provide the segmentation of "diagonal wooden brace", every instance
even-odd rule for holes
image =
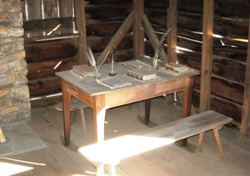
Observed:
[[[115,34],[114,36],[109,43],[105,48],[104,50],[100,55],[97,60],[98,65],[100,64],[106,55],[109,51],[112,51],[112,49],[116,49],[129,30],[132,26],[134,22],[134,11],[132,11],[123,23]]]

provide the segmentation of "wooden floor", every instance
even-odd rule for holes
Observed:
[[[186,148],[174,144],[160,149],[127,159],[121,162],[117,170],[119,176],[202,176],[249,176],[250,170],[250,139],[240,139],[238,131],[226,127],[221,132],[222,141],[225,152],[225,162],[221,163],[213,137],[210,133],[206,134],[202,152],[194,153],[195,148],[196,138],[191,138]],[[73,122],[71,134],[71,144],[69,148],[62,145],[63,129],[62,113],[57,111],[51,106],[46,108],[33,109],[32,115],[32,119],[26,122],[31,129],[46,143],[47,147],[40,150],[29,152],[14,156],[0,157],[0,163],[14,164],[31,170],[21,172],[15,175],[22,176],[90,176],[95,175],[95,168],[77,152],[78,148],[93,142],[92,122],[91,115],[92,111],[88,108],[86,112],[87,128],[87,138],[83,137],[81,122],[78,115]],[[105,134],[107,138],[142,130],[149,127],[144,125],[138,116],[140,112],[140,107],[138,103],[133,105],[125,106],[109,110],[107,113],[105,128]],[[157,98],[152,103],[153,107],[151,117],[150,127],[176,119],[180,116],[180,107],[172,105],[167,107],[165,100],[161,98]],[[12,169],[10,166],[8,169]]]

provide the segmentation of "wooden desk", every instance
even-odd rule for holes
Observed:
[[[183,117],[190,115],[190,111],[191,99],[192,92],[193,76],[194,76],[200,73],[193,69],[189,69],[185,73],[179,74],[174,73],[162,71],[157,71],[157,78],[152,80],[146,81],[140,81],[130,77],[126,75],[128,68],[121,63],[116,63],[115,69],[118,73],[116,76],[121,78],[131,83],[133,85],[121,88],[113,89],[99,85],[93,77],[81,77],[77,74],[72,71],[57,72],[57,76],[61,77],[61,82],[63,94],[64,106],[64,134],[65,146],[69,145],[70,141],[70,110],[71,96],[74,96],[93,109],[94,129],[96,133],[96,138],[97,142],[104,141],[104,130],[105,114],[107,109],[144,100],[146,100],[166,94],[174,92],[183,91]],[[107,77],[110,65],[104,65],[100,70],[102,77]]]

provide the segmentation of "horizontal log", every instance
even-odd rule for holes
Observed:
[[[118,29],[122,23],[122,21],[117,21],[115,22],[101,22],[89,24],[86,25],[87,35],[90,36],[100,36],[113,35]]]
[[[104,50],[106,46],[110,41],[112,37],[113,36],[108,36],[104,37],[88,37],[88,40],[87,38],[88,43],[91,47],[94,53],[95,52],[100,52]],[[119,45],[117,49],[120,50],[129,49],[133,47],[133,40],[132,35],[127,35],[122,41]]]
[[[72,23],[73,25],[74,18],[70,17],[66,17],[68,18],[51,18],[44,20],[37,20],[25,21],[24,23],[24,27],[25,31],[29,32],[30,31],[42,29],[51,29],[55,27],[60,24],[62,28],[63,27],[67,27],[72,28]]]
[[[212,72],[217,75],[236,82],[241,83],[243,84],[245,80],[245,72],[246,68],[245,64],[239,63],[240,62],[235,62],[231,60],[225,59],[214,59],[213,63]]]
[[[229,18],[224,18],[216,16],[215,15],[214,24],[214,30],[216,34],[219,34],[223,36],[236,36],[239,38],[245,38],[248,34],[248,20],[246,19],[240,20]],[[177,20],[178,29],[179,28],[195,31],[202,31],[202,22],[203,18],[201,13],[180,12],[179,10]],[[166,10],[156,9],[147,8],[146,7],[145,12],[148,16],[150,21],[154,24],[160,25],[164,28],[166,28],[167,20],[167,15]]]
[[[214,56],[212,70],[213,74],[217,75],[224,78],[234,82],[236,82],[241,85],[244,83],[245,77],[245,70],[246,68],[245,63],[240,62],[230,59],[223,57],[217,57],[215,54]],[[191,52],[193,53],[184,52],[186,53],[178,53],[178,59],[180,62],[181,63],[189,66],[196,69],[200,70],[201,58],[201,54],[196,52]]]
[[[177,53],[177,56],[180,63],[188,66],[192,68],[194,68],[200,70],[201,68],[201,54],[199,53],[193,52],[189,53],[191,52],[186,52],[182,53]]]
[[[60,38],[60,37],[71,36],[78,35],[78,34],[74,32],[77,30],[72,28],[74,27],[59,27],[57,30],[53,31],[54,30],[54,26],[53,28],[43,29],[36,29],[29,31],[25,31],[24,37],[25,39],[25,43],[28,43],[36,40],[37,38],[44,39],[46,38],[49,39],[57,37]]]
[[[34,97],[43,96],[51,94],[60,92],[61,91],[61,87],[59,78],[57,77],[47,77],[49,78],[33,80],[28,82],[28,85],[30,93],[30,97]]]
[[[211,109],[215,111],[219,112],[233,118],[236,122],[240,122],[241,120],[242,105],[236,103],[213,95],[211,97]],[[193,105],[197,108],[199,108],[199,103],[200,97],[199,92],[200,91],[197,90],[193,91],[192,101]]]
[[[247,57],[247,51],[245,48],[232,46],[223,43],[223,41],[220,41],[219,44],[217,39],[216,42],[213,47],[213,55],[217,57],[221,57],[233,59],[233,60],[238,61],[245,62]],[[185,49],[185,48],[192,51],[201,53],[202,45],[203,44],[199,41],[195,41],[189,38],[188,39],[184,37],[180,36],[178,36],[177,45]]]
[[[133,47],[132,49],[122,50],[121,50],[117,52],[117,56],[116,61],[118,62],[122,62],[126,61],[131,60],[134,58],[134,52]]]
[[[220,79],[213,77],[212,76],[211,87],[211,92],[212,94],[223,98],[239,104],[242,104],[243,98],[244,89],[242,85],[237,84]],[[200,78],[198,75],[194,80],[194,86],[196,89],[200,89]]]
[[[218,38],[214,37],[213,40],[213,46],[216,47],[226,46],[232,48],[239,48],[245,51],[247,48],[247,42],[241,41],[239,39],[238,41],[236,36],[224,36],[224,38]],[[202,42],[202,33],[196,33],[193,31],[185,29],[179,28],[178,27],[177,36],[179,37],[186,38],[197,41],[198,42]],[[163,29],[160,30],[163,31]],[[223,42],[224,44],[224,45],[222,44]]]
[[[128,0],[101,0],[103,1],[97,0],[89,0],[87,1],[91,4],[114,4],[128,2]]]
[[[201,52],[202,48],[202,43],[201,43],[197,41],[197,42],[183,38],[179,36],[178,38],[177,36],[177,46],[181,47],[185,49],[191,50],[197,52]]]
[[[132,51],[134,51],[132,47],[131,49],[121,50],[117,50],[116,53],[115,61],[117,62],[121,62],[126,61],[133,59],[134,52]],[[107,64],[105,63],[110,63],[111,61],[111,57],[108,57],[105,61],[104,63]],[[95,58],[99,58],[97,57],[102,53],[100,52],[96,53],[94,53],[95,57]]]
[[[93,19],[112,21],[119,20],[123,20],[128,16],[130,11],[131,11],[131,3],[120,3],[116,4],[107,4],[87,6],[85,9],[86,14],[87,14]]]
[[[36,97],[32,99],[31,99],[30,103],[31,101],[31,107],[33,108],[40,107],[44,107],[54,105],[63,101],[62,95],[56,95],[58,94],[54,95],[52,95],[54,94],[50,95],[42,97]]]
[[[75,39],[70,40],[52,41],[36,43],[32,43],[25,45],[26,57],[27,62],[29,63],[33,62],[37,62],[55,59],[62,58],[70,58],[74,57],[77,52],[76,44],[77,40]]]
[[[230,100],[240,103],[242,103],[243,99],[244,87],[240,85],[234,83],[230,83],[226,81],[215,78],[212,78],[211,89],[213,94]]]
[[[149,0],[144,0],[145,7],[160,9],[164,9],[166,10],[168,8],[169,4],[169,0],[159,0],[155,1]]]
[[[72,66],[77,64],[77,62],[75,58],[68,58],[66,59],[58,59],[54,60],[46,61],[41,62],[33,63],[28,64],[28,76],[27,76],[29,80],[38,79],[54,76],[55,76],[55,73],[61,71],[69,70],[73,67]]]
[[[249,15],[248,13],[249,11],[250,6],[248,1],[246,0],[237,0],[239,1],[231,0],[216,0],[214,3],[214,12],[216,16],[229,17],[238,17],[248,19]],[[203,13],[203,1],[191,0],[185,1],[187,0],[177,0],[177,5],[178,11],[182,11],[198,13]],[[160,9],[162,9],[166,10],[168,6],[169,2],[169,0],[159,0],[155,1],[149,0],[145,0],[145,7]]]
[[[247,54],[247,50],[243,48],[236,47],[232,47],[228,45],[224,46],[220,45],[222,46],[215,46],[213,47],[213,51],[214,55],[220,56],[222,57],[226,57],[239,61],[246,62]]]

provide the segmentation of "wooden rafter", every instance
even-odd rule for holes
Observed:
[[[76,25],[78,29],[79,33],[79,44],[78,55],[78,59],[79,63],[87,63],[87,55],[86,57],[87,45],[86,29],[85,14],[85,7],[84,0],[76,0],[74,1],[76,13]]]
[[[148,37],[151,44],[154,49],[156,49],[160,44],[160,42],[156,34],[155,33],[153,28],[146,15],[143,15],[143,19],[142,17],[144,28],[145,28],[145,32]],[[160,54],[161,54],[161,57],[165,60],[167,60],[167,55],[165,51],[163,49]]]
[[[214,0],[204,0],[203,3],[203,36],[202,49],[201,78],[201,83],[200,104],[200,112],[210,109],[211,93],[211,80],[212,64],[213,42],[212,44],[213,37],[214,7]]]
[[[243,100],[242,117],[241,124],[241,128],[240,133],[241,131],[241,136],[244,137],[247,135],[247,130],[249,125],[250,107],[250,17],[249,20],[249,26],[248,43],[247,61],[246,66],[245,87]]]
[[[134,11],[132,11],[120,27],[113,37],[109,43],[105,48],[104,50],[98,58],[97,61],[98,64],[100,64],[106,55],[109,51],[112,51],[112,48],[116,49],[129,30],[132,26],[134,22]]]
[[[144,0],[135,0],[133,1],[134,11],[134,19],[135,17],[134,26],[134,30],[133,28],[134,33],[133,38],[134,36],[134,58],[137,59],[144,58],[144,49],[145,51],[144,40],[145,35],[144,33],[144,29],[142,25],[142,19],[144,12]]]
[[[177,0],[170,0],[169,3],[168,13],[167,18],[167,26],[168,30],[170,28],[172,29],[171,32],[168,37],[168,60],[164,60],[170,62],[176,62],[177,58],[176,52],[177,40],[176,42],[177,28]]]

